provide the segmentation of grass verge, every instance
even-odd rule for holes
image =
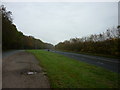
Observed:
[[[118,88],[119,85],[118,81],[120,80],[119,77],[120,77],[119,74],[111,72],[105,69],[99,67],[93,66],[95,65],[90,65],[86,63],[82,62],[66,57],[65,56],[50,52],[41,50],[28,50],[28,52],[29,52],[35,55],[35,56],[39,61],[41,66],[46,70],[48,78],[49,78],[50,84],[52,88]]]

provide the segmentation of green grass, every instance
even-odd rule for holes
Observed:
[[[86,63],[71,59],[72,58],[65,57],[65,56],[50,52],[41,50],[28,50],[28,52],[33,53],[38,60],[39,60],[40,64],[45,70],[47,73],[48,79],[49,77],[50,84],[52,88],[118,88],[118,74],[116,73],[111,72],[105,69],[91,65],[90,65]]]

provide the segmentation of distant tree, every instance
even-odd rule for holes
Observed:
[[[93,34],[87,37],[77,38],[72,38],[69,40],[67,40],[63,42],[58,43],[55,47],[57,49],[64,50],[73,51],[80,52],[95,53],[101,54],[112,55],[119,56],[120,52],[120,46],[119,48],[120,44],[120,26],[116,27],[118,28],[107,29],[107,31],[102,33],[93,35]]]
[[[10,49],[38,49],[49,48],[53,46],[50,44],[45,43],[40,40],[35,38],[32,36],[25,36],[22,32],[18,31],[17,27],[15,27],[17,26],[13,24],[12,12],[11,11],[7,11],[5,6],[3,5],[0,6],[0,11],[2,14],[2,48],[3,50]]]

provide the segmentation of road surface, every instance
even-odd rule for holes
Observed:
[[[64,55],[65,56],[78,60],[83,61],[81,62],[86,62],[90,64],[102,67],[107,69],[111,71],[120,73],[118,66],[119,66],[120,62],[120,60],[118,59],[107,58],[103,57],[95,56],[86,55],[73,53],[67,52],[58,51],[54,51],[50,50],[52,52]]]
[[[23,50],[9,50],[11,51],[6,51],[2,52],[2,58],[5,58],[14,54],[25,51]]]
[[[39,66],[39,61],[34,57],[35,56],[31,54],[21,50],[17,50],[15,51],[10,51],[5,53],[5,52],[3,53],[2,68],[2,88],[50,88],[49,82],[47,76],[46,78],[45,73],[43,69]]]

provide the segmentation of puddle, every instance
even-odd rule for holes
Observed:
[[[37,74],[37,72],[27,72],[27,75],[32,75]]]
[[[28,70],[26,71],[22,71],[21,74],[28,75],[35,75],[40,72],[34,70],[32,71],[33,70]]]

